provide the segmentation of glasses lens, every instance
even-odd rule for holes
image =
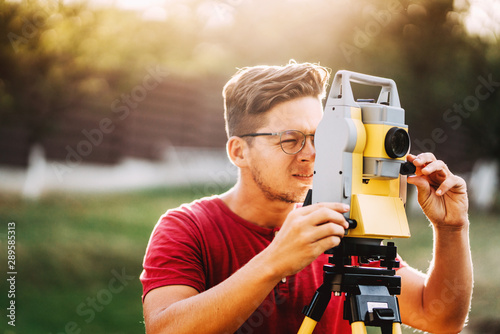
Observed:
[[[284,152],[288,154],[296,154],[301,150],[304,145],[305,139],[305,135],[299,131],[292,130],[282,132],[280,138],[281,142],[281,146]]]

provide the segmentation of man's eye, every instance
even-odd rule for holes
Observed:
[[[282,140],[282,143],[287,144],[293,144],[297,143],[297,140],[295,139],[286,139]]]

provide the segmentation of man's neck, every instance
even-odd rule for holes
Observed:
[[[295,204],[281,201],[268,199],[262,192],[256,191],[250,191],[241,186],[242,185],[238,183],[227,192],[221,195],[221,198],[232,211],[244,219],[262,227],[271,228],[279,227],[282,225],[288,214],[294,208]]]

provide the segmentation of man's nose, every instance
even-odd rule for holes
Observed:
[[[314,137],[310,136],[307,136],[305,141],[304,146],[300,152],[297,154],[300,155],[300,160],[305,161],[314,161],[316,152],[315,150],[314,143]]]

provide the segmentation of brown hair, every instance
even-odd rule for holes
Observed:
[[[223,90],[224,104],[224,113],[227,137],[253,132],[263,125],[265,118],[261,115],[278,104],[301,97],[311,96],[321,98],[325,97],[325,91],[330,72],[327,68],[315,64],[307,63],[298,64],[293,60],[285,66],[258,66],[242,68],[228,81]]]

